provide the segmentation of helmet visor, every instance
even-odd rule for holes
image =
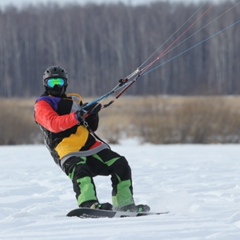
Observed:
[[[50,88],[54,88],[55,86],[64,87],[62,86],[66,85],[66,80],[62,78],[48,78],[50,79],[46,79],[45,82],[45,86],[49,87]]]

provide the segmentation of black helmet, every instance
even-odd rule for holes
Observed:
[[[68,76],[67,73],[62,67],[58,66],[52,66],[48,68],[47,68],[44,73],[43,76],[43,83],[45,86],[45,80],[51,78],[64,78],[62,79],[68,80]],[[67,81],[65,82],[68,83]]]
[[[46,90],[49,94],[57,96],[57,95],[61,95],[65,92],[68,85],[68,77],[67,73],[62,67],[58,66],[51,66],[46,69],[43,75],[43,85],[44,85]],[[60,87],[56,86],[53,88],[49,88],[47,85],[47,80],[50,78],[63,78],[65,81],[65,83],[63,87]]]

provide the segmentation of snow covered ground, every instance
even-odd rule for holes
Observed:
[[[0,157],[1,161],[0,176],[0,240],[7,240],[34,239],[41,240],[64,240],[68,239],[95,240],[112,240],[119,239],[130,240],[134,239],[159,240],[240,240],[240,145],[139,145],[137,141],[127,140],[118,145],[113,145],[112,149],[126,156],[132,168],[133,173],[134,191],[136,203],[148,203],[153,211],[170,210],[169,215],[152,216],[133,218],[107,219],[89,219],[69,218],[65,217],[67,212],[77,207],[70,180],[54,163],[45,147],[41,145],[37,146],[0,146]],[[95,177],[98,192],[98,196],[101,201],[111,201],[111,185],[109,177]]]

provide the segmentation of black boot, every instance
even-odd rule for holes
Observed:
[[[133,204],[131,204],[120,208],[119,210],[122,211],[137,212],[141,213],[142,212],[148,212],[150,211],[150,207],[147,205],[141,204],[137,205]]]
[[[82,208],[80,207],[95,209],[110,210],[112,210],[112,204],[108,203],[109,202],[105,203],[100,203],[94,200],[95,201],[89,201],[85,202],[78,207]]]
[[[112,210],[113,207],[112,204],[108,203],[109,202],[103,203],[99,203],[97,202],[95,203],[89,208],[93,209],[97,209],[108,210]]]

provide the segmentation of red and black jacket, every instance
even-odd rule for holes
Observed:
[[[97,130],[99,119],[98,114],[91,114],[86,118],[89,128],[87,128],[83,125],[79,125],[78,119],[76,117],[76,111],[80,109],[82,102],[80,95],[74,94],[70,96],[66,95],[62,97],[56,97],[44,94],[36,100],[34,111],[34,117],[36,122],[40,127],[43,133],[45,143],[56,163],[62,166],[67,159],[72,156],[88,156],[96,153],[106,148],[110,148],[106,144],[96,139],[93,132]],[[89,131],[90,128],[93,131]]]

